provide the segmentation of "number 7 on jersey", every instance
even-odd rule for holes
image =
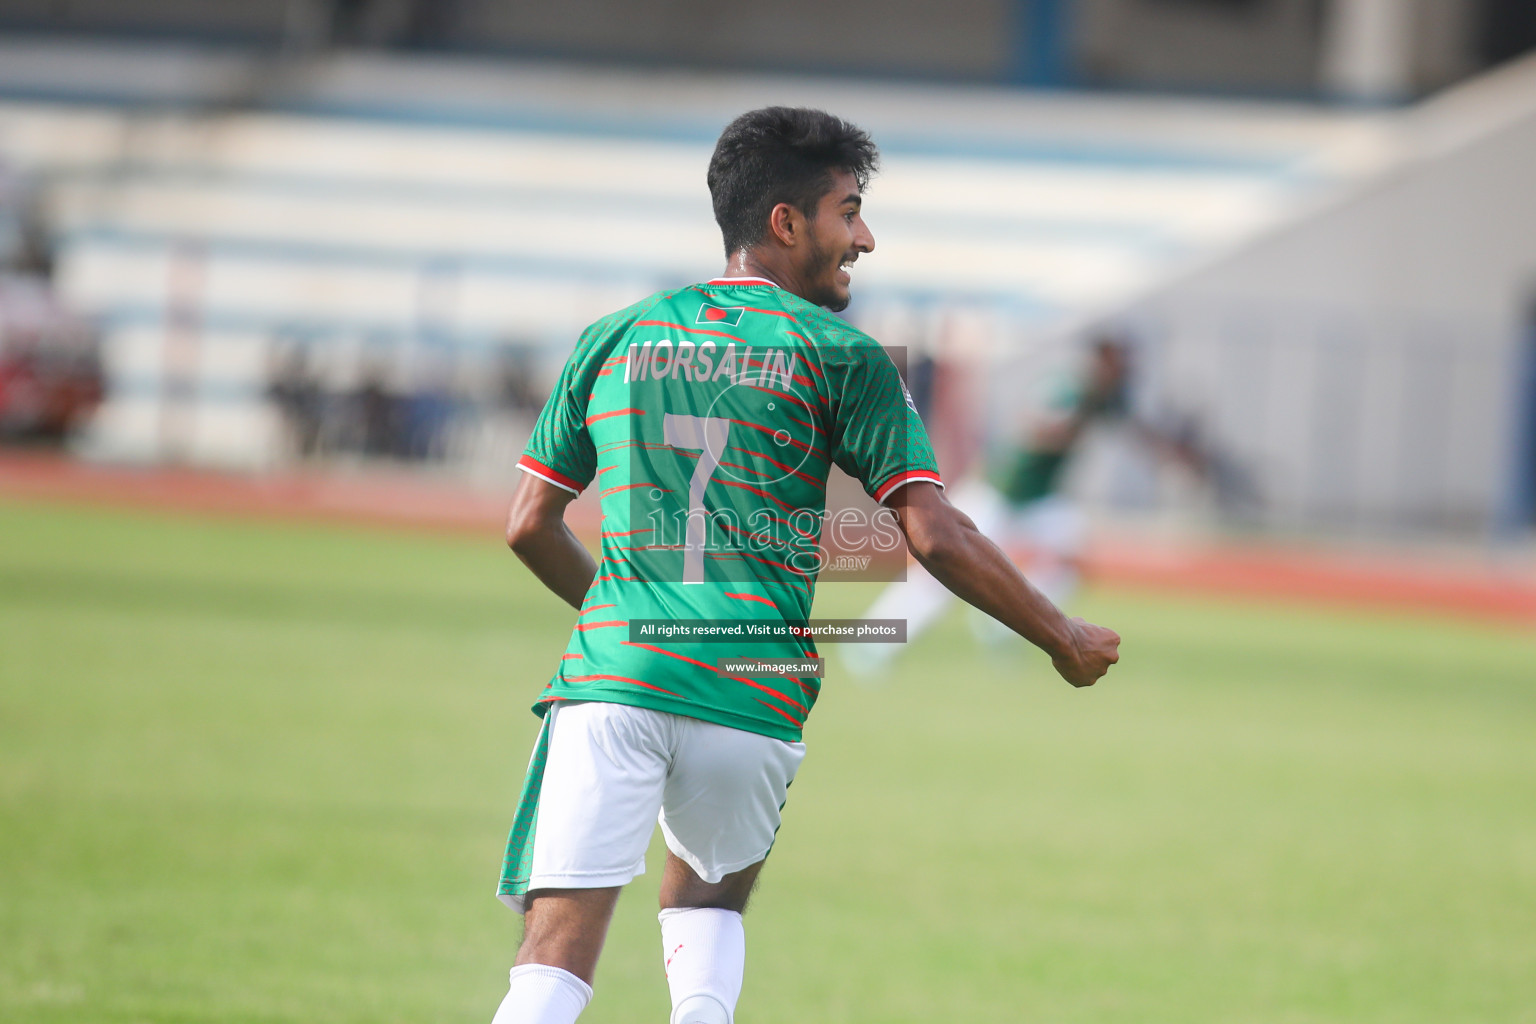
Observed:
[[[700,451],[700,456],[689,481],[689,498],[684,541],[683,584],[703,583],[705,579],[705,551],[707,531],[707,515],[704,504],[705,490],[728,443],[730,420],[723,418],[666,413],[663,420],[663,440],[666,445],[673,448]]]

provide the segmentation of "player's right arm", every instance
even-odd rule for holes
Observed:
[[[515,489],[509,513],[506,534],[507,543],[525,565],[552,591],[573,607],[579,610],[596,574],[596,563],[588,551],[574,535],[564,521],[564,509],[577,495],[529,473],[523,473]]]
[[[979,532],[968,517],[949,503],[937,485],[918,481],[901,486],[885,502],[895,513],[910,549],[924,568],[956,595],[1001,622],[1049,654],[1057,671],[1074,687],[1092,686],[1118,659],[1119,636],[1113,631],[1064,614],[1027,581],[1002,550]]]
[[[540,581],[567,603],[579,609],[596,576],[596,562],[563,521],[565,509],[596,475],[596,453],[587,423],[587,406],[597,377],[601,374],[611,347],[604,344],[631,320],[633,307],[593,324],[581,336],[535,424],[522,457],[518,461],[519,476],[508,515],[506,538],[509,546]]]

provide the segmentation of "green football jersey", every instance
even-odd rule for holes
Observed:
[[[582,335],[534,429],[519,468],[575,493],[596,485],[602,508],[601,559],[560,666],[534,707],[541,715],[552,700],[600,700],[665,711],[795,741],[820,691],[818,678],[757,679],[721,674],[716,665],[722,658],[814,658],[813,640],[786,637],[770,642],[673,642],[631,635],[630,620],[702,619],[797,624],[809,618],[816,581],[827,477],[834,463],[859,481],[878,502],[912,480],[942,484],[927,436],[891,358],[876,342],[838,318],[764,279],[736,277],[659,293],[591,325]]]

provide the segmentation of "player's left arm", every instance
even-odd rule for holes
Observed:
[[[506,535],[508,545],[525,565],[552,591],[573,607],[579,609],[596,575],[596,564],[592,556],[571,531],[563,518],[566,507],[577,495],[529,473],[522,473],[515,490],[509,512]]]

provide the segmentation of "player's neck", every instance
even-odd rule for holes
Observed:
[[[773,265],[772,261],[763,259],[755,250],[740,250],[729,259],[724,270],[716,279],[748,278],[768,281],[781,288],[793,291],[794,276],[784,268]]]

